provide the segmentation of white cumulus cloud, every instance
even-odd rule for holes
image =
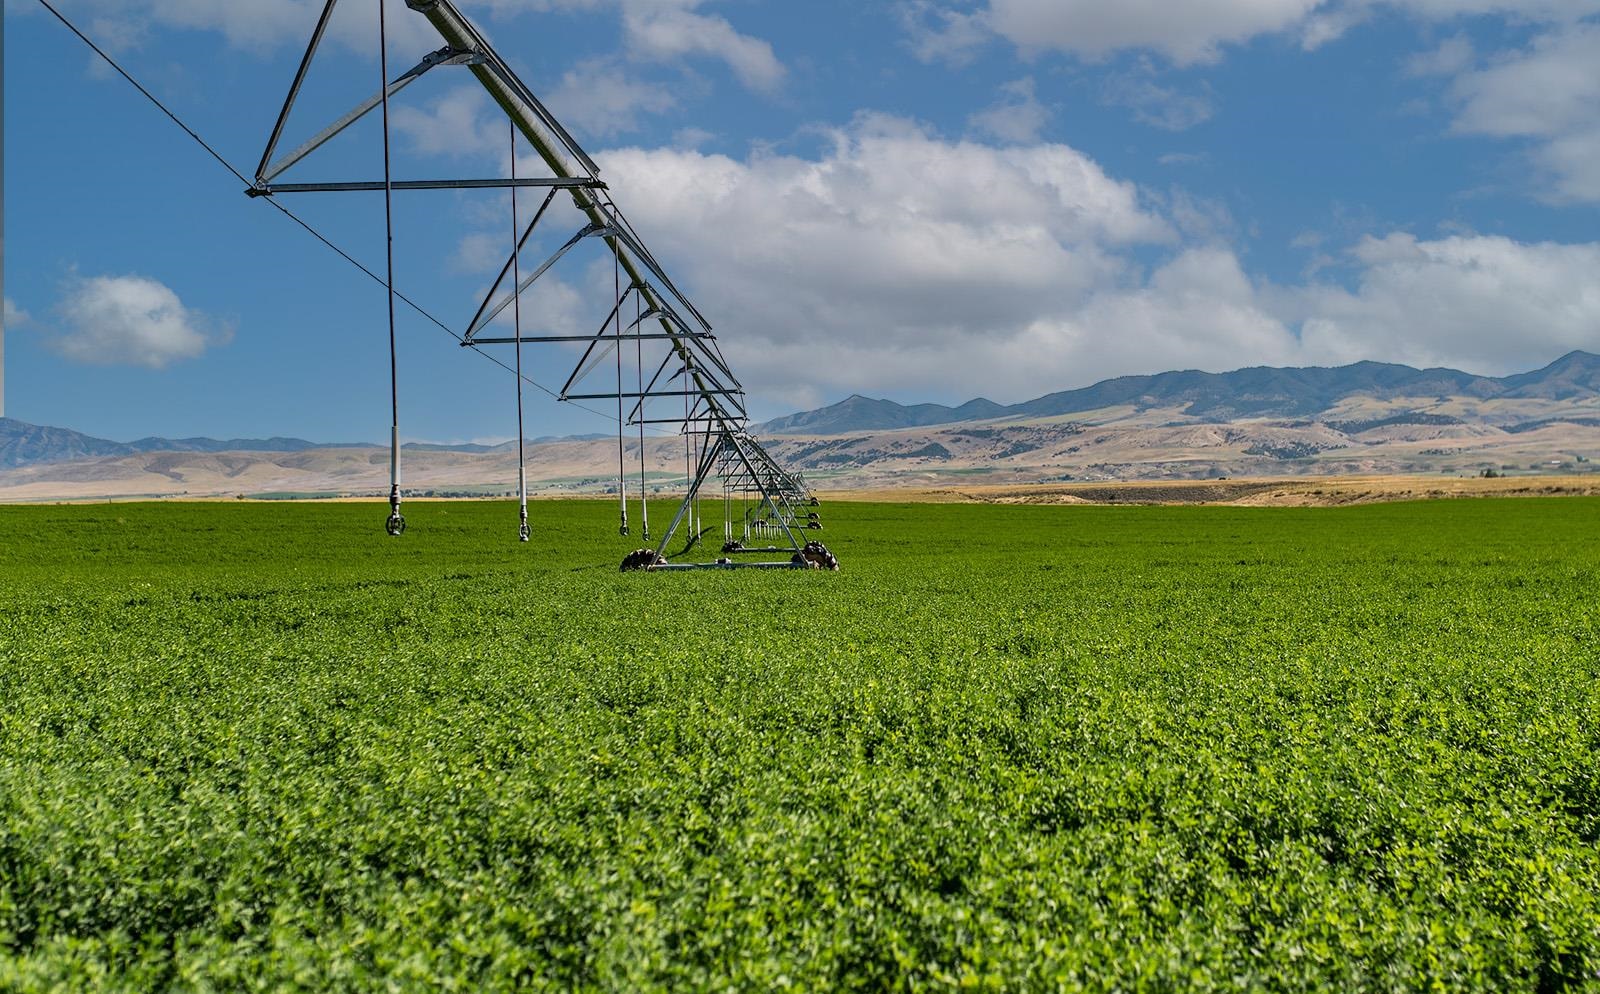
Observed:
[[[568,10],[582,12],[616,8],[621,14],[624,54],[635,60],[675,63],[687,57],[704,57],[724,62],[747,87],[763,91],[776,90],[788,73],[768,41],[740,31],[726,17],[702,12],[706,0],[487,0],[487,6],[499,16],[509,16],[528,11]]]
[[[11,328],[22,328],[31,322],[31,317],[27,311],[18,306],[12,298],[5,296],[3,300],[3,323],[0,327]]]
[[[1107,76],[1102,88],[1102,99],[1105,103],[1131,109],[1136,119],[1145,124],[1170,131],[1186,130],[1211,119],[1215,109],[1208,90],[1204,92],[1184,92],[1155,83],[1153,67],[1146,62],[1136,70]]]
[[[723,17],[697,13],[695,0],[654,0],[646,3],[633,0],[622,5],[625,42],[631,54],[657,61],[670,61],[693,55],[710,56],[725,62],[744,84],[754,89],[774,91],[785,78],[786,70],[768,42],[739,32]]]
[[[1321,0],[1186,0],[1180,4],[1164,0],[1120,0],[1114,4],[1096,0],[989,0],[988,20],[995,31],[1023,49],[1060,49],[1095,58],[1120,49],[1147,48],[1162,52],[1179,65],[1216,61],[1222,45],[1285,29],[1297,24],[1321,4]]]
[[[659,114],[676,106],[676,99],[667,87],[629,78],[624,68],[611,58],[586,59],[564,73],[560,85],[550,94],[548,102],[557,114],[587,134],[607,138],[636,130],[641,114]]]
[[[1593,348],[1600,323],[1600,244],[1529,243],[1470,233],[1429,240],[1405,234],[1365,237],[1341,253],[1345,283],[1324,276],[1296,286],[1276,286],[1252,277],[1226,240],[1232,222],[1178,192],[1156,205],[1072,148],[1050,144],[993,146],[949,141],[896,119],[866,118],[836,135],[834,144],[817,158],[756,156],[741,160],[677,150],[620,150],[603,157],[641,229],[718,325],[726,351],[758,394],[804,404],[857,391],[1015,400],[1113,375],[1185,367],[1221,370],[1256,364],[1330,364],[1366,359],[1456,366],[1492,374],[1518,371],[1576,348]],[[1151,251],[1166,259],[1148,272],[1135,260]]]
[[[1095,60],[1123,50],[1155,51],[1176,65],[1210,64],[1221,58],[1227,47],[1274,34],[1295,38],[1307,49],[1329,43],[1378,11],[1393,11],[1428,23],[1446,23],[1471,17],[1496,16],[1520,22],[1570,24],[1600,11],[1600,0],[1181,0],[982,0],[905,0],[900,9],[913,50],[923,59],[959,61],[971,55],[987,38],[1001,37],[1025,52],[1060,51]]]
[[[206,316],[184,306],[177,294],[159,281],[138,275],[73,277],[58,308],[62,321],[62,329],[49,340],[53,348],[72,360],[95,364],[126,364],[158,369],[177,361],[198,357],[210,346],[230,338],[229,330]]]
[[[1545,185],[1534,191],[1546,199],[1600,202],[1600,68],[1600,24],[1584,23],[1548,31],[1536,37],[1526,49],[1504,55],[1481,69],[1466,71],[1457,77],[1451,92],[1461,108],[1454,124],[1458,131],[1495,137],[1528,139],[1533,143],[1531,155]]]
[[[1013,379],[1031,384],[1025,395],[1083,385],[1108,376],[1189,368],[1220,370],[1260,363],[1291,364],[1301,353],[1292,327],[1264,307],[1258,289],[1231,250],[1217,246],[1184,249],[1136,285],[1104,287],[1077,305],[1043,312],[996,357]],[[1004,376],[1004,368],[989,371],[991,376]]]
[[[1600,12],[1600,0],[1361,0],[1360,6],[1390,6],[1429,20],[1442,21],[1464,17],[1494,15],[1535,22],[1570,22]]]
[[[1125,253],[1140,245],[1170,245],[1177,237],[1173,227],[1146,207],[1134,185],[1113,179],[1083,153],[1059,144],[994,145],[948,140],[905,120],[865,115],[832,135],[828,148],[816,157],[754,155],[744,160],[677,149],[624,149],[604,153],[602,163],[634,221],[656,252],[696,292],[741,374],[782,389],[797,377],[846,390],[918,385],[946,390],[991,389],[979,374],[997,374],[1011,386],[1045,384],[1062,372],[1041,364],[1008,364],[1001,353],[1046,314],[1075,311],[1101,289],[1138,278]]]
[[[854,392],[962,399],[979,394],[1012,401],[1114,375],[1186,366],[1216,370],[1256,364],[1327,364],[1369,359],[1460,366],[1482,372],[1511,372],[1577,347],[1592,347],[1600,318],[1600,245],[1531,244],[1468,232],[1430,241],[1403,234],[1363,238],[1350,248],[1322,245],[1327,262],[1299,285],[1277,286],[1252,276],[1232,246],[1238,227],[1223,206],[1175,189],[1164,195],[1136,189],[1069,145],[951,139],[905,119],[864,114],[807,156],[757,152],[741,158],[683,147],[619,149],[597,153],[618,198],[656,254],[716,325],[722,345],[748,387],[768,404],[812,405]],[[583,331],[580,301],[608,300],[610,270],[600,279],[569,271],[540,315]]]
[[[407,139],[412,148],[419,153],[452,157],[480,158],[490,152],[509,157],[510,133],[503,117],[489,114],[490,102],[485,92],[479,87],[462,85],[452,88],[422,104],[393,106],[390,112],[392,130]]]
[[[1463,71],[1472,65],[1476,57],[1475,49],[1470,39],[1464,34],[1456,34],[1446,39],[1433,49],[1416,55],[1407,60],[1406,67],[1409,74],[1416,76],[1451,76]]]
[[[675,63],[691,56],[723,61],[746,86],[769,93],[780,86],[788,72],[768,41],[740,31],[725,17],[703,12],[704,0],[484,0],[461,5],[466,15],[481,23],[490,18],[506,19],[529,12],[557,10],[595,11],[613,8],[621,14],[622,52],[634,60]],[[324,5],[321,0],[56,0],[62,11],[88,28],[96,39],[116,52],[146,45],[154,28],[217,32],[234,48],[263,53],[283,47],[302,47],[308,40]],[[440,46],[441,39],[421,14],[408,8],[403,0],[383,0],[392,59],[410,65],[412,60]],[[328,39],[367,56],[377,53],[378,21],[376,5],[365,1],[340,3],[329,25]],[[7,0],[6,13],[36,13],[38,5]]]
[[[970,127],[1006,142],[1018,143],[1035,142],[1051,117],[1051,110],[1037,99],[1035,82],[1032,77],[1025,77],[1005,84],[1001,89],[1001,99],[987,108],[972,115],[968,122]]]
[[[1314,285],[1294,291],[1283,311],[1302,321],[1301,332],[1308,356],[1320,361],[1341,362],[1378,358],[1421,365],[1444,364],[1488,372],[1513,372],[1578,348],[1594,348],[1600,339],[1600,244],[1525,243],[1499,236],[1469,234],[1427,241],[1401,233],[1364,238],[1350,251],[1359,273],[1353,288]]]
[[[757,154],[745,160],[673,149],[622,149],[605,154],[604,165],[638,225],[674,257],[704,272],[703,286],[733,286],[736,274],[751,278],[740,296],[772,294],[792,316],[784,326],[847,329],[916,340],[957,321],[1011,322],[1041,296],[1062,297],[1093,286],[1122,267],[1108,247],[1172,240],[1171,227],[1143,207],[1133,185],[1109,178],[1091,159],[1065,145],[994,146],[945,140],[905,120],[866,115],[833,135],[830,148],[817,158]]]
[[[57,0],[64,13],[91,28],[95,38],[115,50],[135,49],[148,41],[153,28],[217,31],[235,48],[264,52],[286,45],[306,45],[324,5],[320,0]],[[376,54],[378,34],[376,6],[369,2],[339,4],[328,28],[329,39],[364,54]],[[384,0],[389,41],[393,51],[420,54],[440,46],[439,36],[419,14],[408,9],[403,0]],[[6,13],[34,11],[38,5],[6,3]]]
[[[916,57],[926,62],[940,61],[957,66],[966,64],[993,35],[984,10],[973,11],[942,6],[935,0],[904,0],[899,7],[900,20],[908,38],[909,46]]]

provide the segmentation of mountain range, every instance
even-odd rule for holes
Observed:
[[[953,408],[937,404],[906,405],[854,395],[832,406],[773,419],[757,429],[766,434],[825,435],[910,428],[1009,418],[1034,419],[1074,415],[1114,408],[1175,409],[1187,417],[1214,423],[1260,418],[1310,418],[1335,408],[1342,402],[1357,396],[1383,401],[1404,397],[1569,401],[1600,396],[1600,356],[1576,350],[1541,369],[1503,377],[1487,377],[1446,368],[1417,369],[1410,366],[1367,361],[1339,367],[1253,367],[1222,373],[1187,370],[1109,379],[1087,387],[1053,393],[1014,405],[1002,405],[980,397]]]
[[[783,417],[754,428],[777,460],[825,490],[929,488],[941,491],[991,484],[1398,475],[1476,476],[1588,474],[1600,463],[1600,356],[1579,350],[1535,371],[1500,377],[1368,362],[1336,368],[1252,368],[1223,373],[1187,371],[1123,377],[1006,406],[982,398],[957,406],[900,403],[854,396],[831,406]],[[177,495],[369,495],[385,493],[389,453],[379,444],[319,444],[297,438],[112,440],[0,418],[0,502]],[[406,479],[410,493],[507,494],[518,474],[518,456],[514,442],[496,445],[409,443]],[[531,488],[545,494],[615,493],[618,455],[611,435],[531,439],[524,456]],[[684,486],[685,440],[673,436],[628,443],[624,458],[630,480],[643,473],[652,492],[672,493]]]
[[[215,453],[232,452],[295,453],[325,449],[362,449],[379,447],[377,443],[357,442],[320,443],[292,437],[216,439],[206,437],[170,438],[150,436],[127,442],[118,442],[81,433],[70,429],[36,425],[10,418],[0,418],[0,469],[99,457],[124,456],[152,453]],[[450,452],[479,454],[515,450],[514,441],[491,445],[475,443],[449,444],[413,442],[403,444],[402,449],[420,452]],[[553,435],[529,440],[531,445],[564,440]],[[579,441],[607,436],[572,436]]]

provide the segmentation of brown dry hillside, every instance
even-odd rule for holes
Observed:
[[[1515,432],[1483,424],[1389,423],[1368,427],[1371,418],[1333,425],[1303,422],[1175,423],[1176,412],[1097,412],[1111,421],[995,421],[835,436],[780,436],[766,440],[775,457],[822,490],[986,493],[989,488],[1056,487],[1065,496],[1112,495],[1131,482],[1186,482],[1208,495],[1219,481],[1432,476],[1440,480],[1473,477],[1488,469],[1515,477],[1586,474],[1600,457],[1600,425],[1558,420]],[[0,470],[0,502],[147,496],[228,496],[276,493],[332,495],[381,493],[387,490],[388,453],[380,447],[340,447],[288,452],[154,452],[90,457]],[[536,492],[553,495],[603,493],[616,485],[616,443],[605,440],[562,440],[528,445],[528,479]],[[508,493],[517,475],[514,449],[484,452],[408,450],[404,458],[407,490],[455,493]],[[681,438],[649,439],[646,451],[647,482],[664,493],[681,490],[686,466]],[[639,481],[638,443],[629,443],[625,460],[632,490]],[[1253,496],[1234,487],[1224,488],[1237,501]]]
[[[1150,481],[1109,484],[1052,484],[1013,486],[978,486],[963,488],[868,490],[823,493],[824,498],[885,501],[1029,504],[1221,504],[1241,506],[1330,506],[1391,501],[1484,497],[1538,496],[1600,496],[1600,474],[1579,476],[1533,476],[1491,479],[1473,478],[1445,480],[1413,476],[1382,476],[1206,481]]]

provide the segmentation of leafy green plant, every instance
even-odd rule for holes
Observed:
[[[413,503],[403,540],[381,535],[381,509],[363,505],[186,504],[0,508],[0,990],[224,990],[1291,989],[1595,989],[1600,963],[1600,564],[1595,500],[1570,498],[1301,509],[829,505],[822,509],[844,572],[620,574],[610,507],[594,501],[537,503],[534,542],[520,546],[507,504]]]

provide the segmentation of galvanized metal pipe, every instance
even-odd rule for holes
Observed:
[[[513,83],[515,77],[498,64],[498,57],[450,0],[406,0],[408,8],[423,14],[452,50],[476,52],[485,56],[485,61],[466,66],[558,178],[584,175],[597,180],[599,170],[564,132],[530,103],[531,94],[523,94]],[[648,287],[635,259],[621,250],[621,237],[610,233],[604,238],[633,284],[644,285],[647,305],[669,311]],[[597,226],[611,228],[613,220],[589,191],[574,188],[570,191],[575,207]],[[720,421],[729,422],[731,418],[707,391],[709,403]],[[674,341],[679,354],[686,354],[689,348],[683,341]],[[694,374],[697,386],[708,387],[697,370]],[[663,320],[663,329],[669,333],[674,330]]]
[[[383,0],[377,0],[378,5],[380,36],[380,78],[383,84],[382,115],[386,235],[388,330],[391,383],[392,426],[391,435],[391,478],[389,534],[398,536],[404,529],[401,507],[401,458],[398,425],[398,401],[393,243],[392,184],[388,90],[386,23]]]
[[[522,360],[522,331],[520,309],[520,293],[516,293],[514,308],[514,328],[518,462],[519,522],[519,540],[526,543],[531,539],[528,518],[528,502],[525,459],[525,432]],[[512,279],[515,286],[520,278],[520,250],[517,190],[513,186],[511,199]],[[510,170],[512,181],[516,181],[516,128],[514,124],[508,126],[511,157]]]

